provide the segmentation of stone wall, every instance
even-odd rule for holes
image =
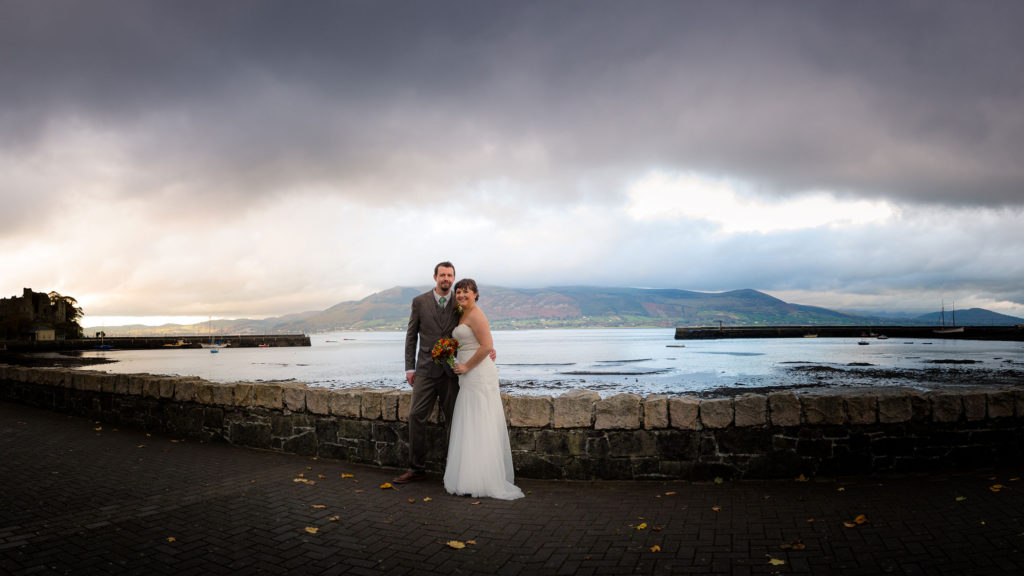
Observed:
[[[712,399],[624,394],[603,399],[595,392],[571,391],[557,397],[503,396],[517,476],[574,479],[688,479],[785,477],[924,470],[950,466],[979,466],[1018,461],[1024,454],[1024,387],[964,388],[928,394],[900,389],[878,389],[842,394],[795,394],[790,392]],[[407,465],[407,418],[412,392],[387,389],[330,390],[291,383],[214,383],[196,379],[0,365],[0,399],[83,416],[110,425],[134,427],[191,438],[397,468]],[[435,410],[427,465],[434,470],[443,469],[446,435]]]

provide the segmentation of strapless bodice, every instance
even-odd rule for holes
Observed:
[[[459,324],[453,331],[452,336],[458,340],[460,345],[459,352],[471,352],[476,350],[479,348],[479,344],[471,328],[465,324]]]

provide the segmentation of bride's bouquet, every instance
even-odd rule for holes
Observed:
[[[435,343],[432,349],[431,354],[433,361],[438,364],[447,364],[449,367],[454,368],[457,351],[460,345],[457,339],[451,338],[442,338]]]

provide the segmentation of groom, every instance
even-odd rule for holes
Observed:
[[[435,287],[430,291],[415,297],[412,302],[406,337],[405,356],[406,378],[413,391],[408,424],[410,449],[409,470],[393,480],[393,484],[404,484],[425,479],[425,474],[427,448],[425,434],[427,422],[432,412],[435,400],[439,400],[446,427],[450,427],[452,415],[458,391],[458,378],[447,364],[437,364],[432,361],[431,350],[438,339],[450,337],[459,320],[451,288],[455,279],[455,269],[451,262],[445,261],[436,265],[434,271]]]

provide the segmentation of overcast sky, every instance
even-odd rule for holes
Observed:
[[[575,284],[722,291],[752,287],[791,302],[847,310],[937,311],[942,302],[1024,316],[1024,2],[909,2],[524,2],[0,1],[0,297],[20,295],[23,287],[72,295],[85,310],[87,327],[122,316],[261,317],[324,308],[392,287],[429,285],[435,262],[453,260],[459,277],[474,277],[481,286],[538,287]]]

